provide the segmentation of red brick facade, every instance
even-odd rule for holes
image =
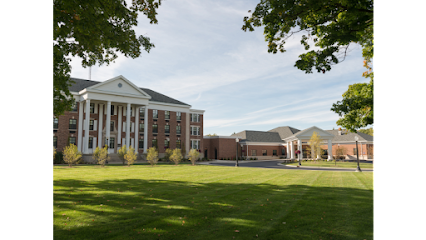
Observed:
[[[181,140],[181,147],[189,148],[186,139],[200,139],[200,150],[204,149],[202,140],[203,132],[203,115],[200,113],[200,122],[189,122],[190,126],[200,126],[200,136],[187,136],[187,120],[189,120],[189,113],[181,112],[181,120],[177,120],[177,111],[170,111],[170,119],[165,119],[165,110],[158,110],[158,118],[153,119],[153,109],[148,109],[147,120],[143,115],[139,115],[138,125],[136,125],[136,113],[131,118],[131,123],[135,123],[130,135],[130,139],[134,138],[134,144],[138,149],[138,153],[143,153],[143,145],[139,147],[139,139],[144,139],[144,131],[148,131],[147,134],[148,140],[147,144],[148,148],[152,147],[152,140],[156,138],[160,155],[165,152],[165,140],[169,138],[169,147],[173,149],[177,147],[177,140]],[[75,137],[75,143],[78,147],[79,116],[80,104],[78,104],[78,111],[74,112],[66,112],[62,115],[58,117],[58,128],[54,130],[54,135],[57,139],[57,144],[56,148],[59,153],[68,143],[68,137]],[[93,103],[96,105],[97,113],[90,113],[90,120],[96,120],[96,130],[90,130],[89,137],[97,138],[93,146],[98,146],[98,130],[103,131],[102,138],[102,145],[104,145],[105,131],[107,114],[106,112],[107,104]],[[121,116],[121,139],[126,138],[126,133],[123,128],[123,122],[126,122],[127,116],[123,116],[126,108],[126,104],[117,104],[113,103],[115,115],[111,114],[111,122],[114,122],[114,129],[110,132],[110,136],[115,138],[114,143],[114,152],[117,152],[117,148],[124,144],[118,144],[118,117],[119,111],[118,106],[122,107]],[[102,129],[99,129],[100,108],[103,104],[103,114]],[[76,119],[76,129],[69,129],[69,119]],[[147,129],[139,130],[139,124],[145,121],[148,121]],[[158,127],[158,133],[153,133],[153,126],[155,123]],[[170,133],[166,134],[165,125],[170,125]],[[177,134],[176,126],[181,126],[181,133]],[[83,129],[86,114],[83,112]],[[138,136],[135,136],[135,129],[138,128]],[[82,139],[85,135],[85,131],[83,130]]]

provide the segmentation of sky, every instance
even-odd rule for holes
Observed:
[[[181,0],[179,1],[164,1],[158,10],[158,24],[150,24],[145,15],[140,15],[135,30],[138,35],[142,34],[149,37],[156,46],[148,53],[144,51],[139,58],[133,59],[120,55],[116,61],[108,66],[92,67],[91,79],[97,81],[105,81],[119,75],[123,75],[138,86],[151,89],[191,105],[193,109],[205,110],[204,117],[204,134],[215,134],[228,136],[235,132],[250,130],[266,131],[281,126],[289,126],[302,130],[312,126],[316,126],[326,130],[337,128],[336,122],[340,116],[330,110],[333,104],[340,100],[350,84],[369,81],[361,76],[364,69],[360,46],[353,46],[345,61],[333,67],[331,72],[306,74],[293,66],[299,55],[305,51],[300,42],[300,34],[286,42],[287,52],[274,54],[267,52],[267,44],[264,39],[263,28],[256,28],[254,32],[245,32],[241,30],[244,16],[248,16],[248,10],[254,10],[258,0],[252,1]],[[89,79],[89,69],[81,67],[81,59],[73,57],[71,77]]]

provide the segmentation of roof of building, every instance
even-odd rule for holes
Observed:
[[[281,140],[291,136],[300,134],[309,129],[305,129],[301,131],[295,128],[287,126],[279,127],[273,129],[266,132],[265,131],[261,131],[245,130],[235,134],[234,134],[229,137],[236,137],[240,138],[244,141],[255,142],[285,142]],[[334,135],[332,142],[354,142],[355,135],[358,135],[359,139],[358,141],[363,142],[367,141],[368,142],[373,142],[373,136],[360,132],[356,133],[352,133],[347,131],[342,131],[343,135],[339,135],[338,130],[324,130],[327,132]]]
[[[283,142],[280,136],[277,132],[270,132],[258,131],[247,130],[231,135],[231,137],[237,137],[241,138],[246,141],[253,142]]]
[[[270,130],[267,132],[277,132],[282,140],[283,139],[284,139],[295,134],[296,133],[300,131],[299,129],[293,128],[289,126],[282,126]]]
[[[358,142],[359,141],[373,141],[373,136],[371,136],[367,134],[359,132],[358,133],[354,133],[347,131],[343,130],[342,133],[344,134],[340,135],[338,134],[339,130],[325,130],[328,132],[334,135],[335,135],[333,142],[353,142],[355,141],[354,138],[357,134],[359,138]]]
[[[167,103],[190,106],[190,105],[177,100],[147,88],[139,88],[151,96],[151,97],[150,101],[154,101],[158,102]],[[91,86],[95,85],[102,82],[96,81],[88,80],[76,78],[71,78],[71,80],[75,82],[69,87],[69,90],[75,92],[79,92],[84,89]]]

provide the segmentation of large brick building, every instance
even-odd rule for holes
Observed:
[[[198,149],[203,149],[203,110],[195,110],[189,105],[149,89],[138,87],[122,76],[119,76],[103,82],[73,78],[71,80],[75,82],[68,88],[76,101],[74,109],[60,116],[54,118],[53,141],[57,151],[62,151],[67,144],[76,144],[82,153],[85,160],[90,161],[94,149],[98,146],[108,145],[110,153],[113,159],[122,145],[130,145],[140,153],[145,153],[148,147],[158,146],[160,158],[163,156],[166,148],[185,148],[187,153],[191,148]],[[203,151],[200,156],[203,157]]]
[[[347,159],[356,159],[356,150],[355,137],[358,137],[358,152],[360,159],[373,159],[373,137],[363,133],[351,133],[346,131],[332,130],[323,130],[314,126],[301,131],[301,130],[291,127],[286,126],[284,127],[278,127],[268,131],[251,131],[247,130],[228,136],[222,136],[204,137],[204,153],[208,158],[217,159],[235,158],[238,150],[238,156],[261,159],[275,159],[280,158],[295,159],[299,157],[294,152],[299,149],[301,158],[312,158],[311,153],[308,149],[308,142],[314,132],[318,132],[324,143],[322,149],[329,160],[338,155],[342,155]]]

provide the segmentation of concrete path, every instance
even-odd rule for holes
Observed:
[[[254,161],[239,161],[239,167],[243,167],[266,168],[284,169],[291,170],[305,170],[328,171],[337,171],[354,172],[356,168],[342,168],[320,167],[313,167],[303,166],[302,162],[302,167],[292,166],[288,166],[284,165],[282,160],[256,160]],[[207,162],[197,162],[197,164],[204,165],[211,165],[220,166],[235,167],[236,161],[215,160]],[[362,171],[367,172],[373,172],[373,169],[361,169]]]

